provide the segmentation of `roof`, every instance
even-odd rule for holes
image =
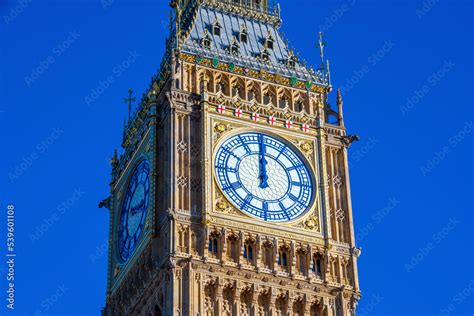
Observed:
[[[291,77],[295,77],[301,80],[312,80],[315,84],[329,85],[325,71],[309,69],[297,60],[295,67],[288,65],[288,58],[294,54],[278,28],[275,24],[225,11],[205,5],[200,5],[196,14],[194,23],[189,34],[181,48],[185,52],[211,58],[217,57],[221,62],[227,62],[253,69],[263,69],[269,72]],[[265,41],[270,35],[274,41],[273,49],[268,49],[268,61],[261,60],[261,55],[265,48]],[[247,43],[240,42],[239,34],[244,26],[248,34]],[[220,36],[213,34],[212,27],[217,21],[221,27]],[[230,47],[234,40],[239,47],[239,54],[231,54]],[[211,45],[208,49],[202,45],[203,37],[208,37],[211,41]]]

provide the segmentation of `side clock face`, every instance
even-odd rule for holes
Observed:
[[[215,170],[217,182],[225,195],[237,208],[250,215],[265,221],[276,222],[290,221],[305,213],[312,205],[314,193],[313,178],[307,164],[292,146],[274,137],[261,133],[249,132],[233,136],[223,142],[217,150],[215,158]]]
[[[128,260],[134,252],[140,240],[141,235],[145,223],[148,205],[149,203],[149,193],[150,181],[149,177],[150,169],[148,161],[143,160],[136,168],[131,176],[126,194],[123,202],[119,225],[118,238],[118,248],[121,261],[124,262]]]

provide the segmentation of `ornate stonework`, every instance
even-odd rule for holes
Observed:
[[[281,315],[354,316],[360,294],[356,261],[361,252],[355,245],[347,159],[347,149],[356,136],[347,136],[342,115],[342,96],[338,93],[338,112],[332,110],[327,100],[332,89],[328,67],[312,70],[301,63],[287,46],[278,30],[280,23],[279,9],[270,8],[266,0],[235,1],[221,0],[173,0],[174,11],[170,26],[171,33],[162,65],[131,119],[125,126],[122,156],[114,155],[110,197],[103,204],[110,209],[109,267],[106,305],[102,315],[250,315]],[[306,211],[300,216],[276,223],[255,218],[235,205],[218,184],[214,167],[216,153],[221,144],[234,135],[249,131],[265,133],[290,145],[302,157],[314,179],[313,197]],[[146,225],[132,257],[124,263],[118,259],[117,235],[122,207],[132,169],[141,158],[150,161],[150,199],[146,215]],[[254,41],[261,46],[260,54],[245,56],[245,41]],[[249,26],[253,23],[265,26],[269,34],[253,34]],[[236,29],[224,21],[238,19],[245,22]],[[227,41],[222,36],[233,32],[233,37]],[[277,44],[285,46],[277,53]],[[210,19],[210,11],[218,18]]]

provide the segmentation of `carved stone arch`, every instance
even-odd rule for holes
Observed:
[[[222,237],[222,233],[214,227],[215,228],[209,231],[208,244],[208,248],[207,246],[208,253],[212,258],[216,259],[220,259],[220,255],[222,251],[223,246]]]
[[[206,280],[204,288],[204,315],[209,316],[213,316],[216,314],[217,310],[218,307],[216,303],[217,285],[217,279],[211,277]]]
[[[273,269],[274,267],[274,255],[275,249],[274,251],[275,246],[273,242],[267,238],[261,242],[261,260],[264,267],[268,269]]]
[[[292,265],[291,250],[291,245],[285,241],[282,241],[278,248],[278,256],[277,261],[278,265],[283,272],[289,272]]]
[[[320,279],[324,279],[324,276],[327,270],[325,257],[324,253],[325,252],[320,249],[316,249],[314,253],[312,255],[312,271],[315,276]]]
[[[252,312],[252,305],[254,293],[253,287],[247,284],[241,289],[240,294],[240,298],[239,315],[242,316],[250,316]]]
[[[271,105],[275,107],[279,106],[278,105],[278,94],[279,94],[278,90],[275,86],[270,84],[267,84],[264,86],[263,93],[262,103],[265,105]]]
[[[236,77],[235,83],[233,87],[232,96],[240,98],[242,100],[246,100],[246,80],[242,77]]]
[[[221,89],[221,92],[226,96],[231,96],[231,92],[230,94],[231,88],[231,76],[227,74],[223,73],[219,73],[219,81]]]
[[[226,241],[227,245],[227,251],[226,256],[227,254],[227,259],[233,262],[237,262],[239,261],[240,249],[240,238],[239,234],[232,230],[227,235]]]
[[[295,91],[294,98],[294,111],[299,113],[303,112],[304,113],[309,113],[308,104],[308,102],[307,93]]]
[[[300,275],[307,276],[309,271],[309,265],[310,261],[309,254],[309,248],[300,244],[296,247],[295,255],[296,257],[296,272],[300,274]]]
[[[202,68],[198,70],[199,86],[200,88],[201,86],[205,80],[206,79],[207,80],[207,84],[206,89],[208,92],[215,93],[215,74],[209,70],[204,68]]]
[[[293,298],[292,310],[292,314],[290,315],[297,316],[305,316],[306,300],[304,295],[303,294],[299,294]]]
[[[314,297],[311,302],[310,312],[310,316],[323,316],[324,314],[324,303],[322,298],[320,297]]]
[[[287,292],[281,291],[277,295],[275,300],[275,304],[276,314],[274,315],[282,316],[286,316],[288,312],[288,310],[289,296]]]
[[[223,304],[222,305],[222,315],[225,316],[230,316],[235,314],[234,311],[234,306],[236,290],[236,286],[235,281],[227,280],[225,280],[222,289]]]
[[[256,103],[261,104],[262,104],[262,84],[258,81],[252,81],[253,83],[249,88],[250,93],[252,94],[253,100],[255,100]]]
[[[280,97],[278,101],[278,107],[282,109],[293,109],[293,97],[291,92],[290,89],[284,88],[281,89]]]
[[[269,288],[263,287],[259,290],[257,300],[256,312],[255,314],[259,316],[267,316],[270,311],[271,292]]]
[[[255,264],[255,260],[257,256],[257,241],[256,237],[249,233],[248,233],[246,237],[244,234],[242,243],[243,249],[243,257],[244,261],[248,264]]]

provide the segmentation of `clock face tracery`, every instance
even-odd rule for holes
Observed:
[[[215,166],[216,179],[224,195],[241,211],[265,221],[274,222],[281,222],[293,220],[306,212],[312,204],[314,193],[313,178],[307,164],[292,146],[270,135],[256,132],[245,132],[231,137],[224,141],[217,151],[215,158]]]
[[[150,168],[148,161],[143,160],[135,169],[130,179],[126,195],[123,201],[119,225],[118,238],[118,248],[121,261],[125,262],[132,256],[140,240],[146,218],[149,201],[149,192],[150,182],[149,178]]]

